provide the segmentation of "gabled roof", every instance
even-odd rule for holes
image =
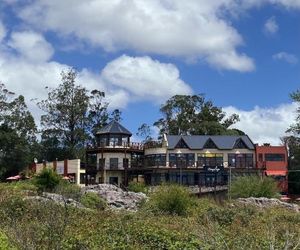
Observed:
[[[131,136],[133,134],[118,122],[113,120],[108,124],[100,129],[96,134],[120,134],[127,135]]]
[[[254,148],[255,148],[253,143],[247,135],[241,136],[235,136],[227,135],[229,136],[223,135],[216,136],[198,135],[190,135],[192,136],[186,135],[183,136],[179,135],[167,135],[168,147],[168,149],[174,149],[180,139],[184,139],[184,140],[189,148],[194,150],[199,149],[203,149],[205,144],[209,139],[213,141],[217,148],[221,150],[226,150],[226,149],[230,150],[234,148],[236,141],[240,139],[244,142],[248,149],[254,150]]]

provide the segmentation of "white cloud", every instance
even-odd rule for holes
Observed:
[[[48,61],[52,56],[54,52],[54,50],[51,45],[45,39],[41,34],[35,32],[29,31],[23,31],[21,32],[14,32],[11,34],[11,38],[8,44],[11,48],[15,49],[21,56],[25,57],[25,59],[34,62],[41,62]]]
[[[276,18],[273,16],[271,17],[265,22],[264,27],[264,31],[269,34],[273,34],[277,33],[277,32],[279,28],[278,23],[277,25]]]
[[[191,94],[192,92],[190,87],[180,79],[179,71],[175,65],[162,63],[149,57],[131,57],[124,55],[116,59],[106,65],[101,74],[103,80],[129,92],[133,99],[144,100],[149,100],[161,103],[170,97],[176,94]]]
[[[243,110],[230,106],[223,109],[229,115],[235,113],[240,116],[240,121],[231,127],[239,129],[243,131],[250,136],[254,143],[270,143],[274,145],[278,145],[281,143],[280,138],[285,135],[285,132],[292,123],[294,123],[296,115],[296,110],[298,106],[295,102],[290,104],[283,104],[277,107],[271,108],[266,108],[256,107],[252,110],[248,111]]]
[[[100,47],[109,52],[120,50],[129,49],[139,52],[181,57],[188,59],[197,59],[204,60],[218,68],[241,71],[250,71],[254,69],[254,63],[247,55],[241,54],[237,51],[238,46],[243,45],[243,40],[239,33],[225,20],[221,16],[222,10],[230,7],[232,1],[221,0],[217,1],[206,0],[202,1],[194,0],[185,1],[179,0],[153,0],[149,1],[133,0],[120,0],[100,1],[88,0],[84,1],[78,0],[54,0],[50,1],[32,1],[26,6],[21,8],[18,13],[24,21],[42,30],[50,30],[65,36],[72,36],[93,46]]]
[[[295,55],[285,52],[280,52],[278,53],[273,55],[272,58],[275,60],[281,60],[291,64],[296,64],[298,63],[298,59]]]
[[[124,55],[107,64],[101,72],[96,73],[84,68],[78,72],[77,83],[85,87],[90,90],[97,89],[105,92],[107,101],[110,103],[110,108],[125,108],[130,102],[139,101],[152,101],[160,103],[172,95],[177,94],[187,94],[192,92],[191,88],[180,79],[179,72],[175,65],[162,63],[149,57],[131,57]],[[37,121],[41,113],[34,102],[29,102],[30,99],[42,99],[46,98],[47,92],[45,86],[52,88],[56,87],[61,81],[60,72],[67,69],[71,66],[52,61],[51,58],[54,52],[52,47],[41,34],[29,31],[25,32],[12,32],[7,43],[4,42],[0,43],[0,80],[7,85],[10,90],[25,96],[31,110],[34,114]],[[19,53],[14,53],[13,49]]]

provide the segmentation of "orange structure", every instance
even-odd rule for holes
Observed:
[[[286,146],[272,146],[269,144],[263,144],[262,146],[256,145],[256,159],[257,165],[256,163],[257,168],[264,169],[265,175],[272,177],[278,181],[278,185],[282,193],[287,193],[288,188],[287,184],[288,162],[288,154]]]

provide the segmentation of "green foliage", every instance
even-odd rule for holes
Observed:
[[[160,212],[168,214],[186,215],[193,202],[193,200],[189,193],[188,189],[182,186],[174,184],[165,184],[160,186],[150,195],[149,206],[156,212]]]
[[[278,197],[278,192],[279,192],[276,181],[274,179],[266,177],[262,178],[258,176],[254,175],[250,176],[247,176],[239,177],[234,180],[231,185],[230,192],[232,198],[237,198],[258,197],[264,197],[269,198]]]
[[[85,207],[93,209],[104,210],[106,206],[106,202],[101,198],[100,198],[98,194],[90,192],[87,192],[81,196],[80,201]]]
[[[34,157],[33,149],[36,144],[36,136],[35,138],[36,127],[32,116],[28,109],[23,96],[15,97],[15,94],[6,89],[5,85],[0,83],[0,155],[0,179],[3,179],[11,175],[16,175],[28,165]]]
[[[55,187],[54,192],[63,196],[66,198],[69,198],[78,201],[80,201],[81,195],[81,187],[76,184],[69,183],[67,180],[61,180],[57,186]]]
[[[300,194],[300,169],[298,170],[290,170],[288,174],[288,182],[289,193],[292,194]]]
[[[62,180],[61,176],[60,176],[50,168],[45,168],[36,176],[35,176],[33,181],[39,191],[45,191],[49,192],[54,191],[55,188],[59,185]]]
[[[149,210],[141,210],[135,213],[104,211],[95,209],[91,210],[73,208],[56,204],[52,202],[40,202],[30,199],[26,199],[26,193],[21,192],[10,184],[0,184],[0,249],[46,249],[133,249],[170,249],[174,250],[181,249],[237,249],[298,249],[300,236],[300,213],[276,207],[263,209],[255,207],[242,205],[236,202],[220,205],[212,200],[206,199],[193,200],[189,212],[184,216],[175,216],[163,213],[149,213]]]
[[[240,134],[242,131],[232,130],[228,128],[239,120],[239,116],[235,114],[224,120],[225,114],[221,108],[214,106],[211,101],[206,101],[203,95],[176,95],[168,99],[166,103],[162,105],[160,110],[163,116],[163,117],[154,123],[160,130],[161,137],[164,133],[176,135],[186,134],[197,135],[213,135],[236,134]]]
[[[140,182],[135,182],[133,181],[129,183],[127,189],[128,187],[128,191],[137,192],[135,193],[141,192],[146,194],[148,193],[148,189],[146,185],[145,184]]]

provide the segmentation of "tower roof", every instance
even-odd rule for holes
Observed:
[[[110,123],[103,127],[99,130],[98,130],[97,134],[121,134],[130,136],[133,134],[118,122],[114,120],[110,122]]]

